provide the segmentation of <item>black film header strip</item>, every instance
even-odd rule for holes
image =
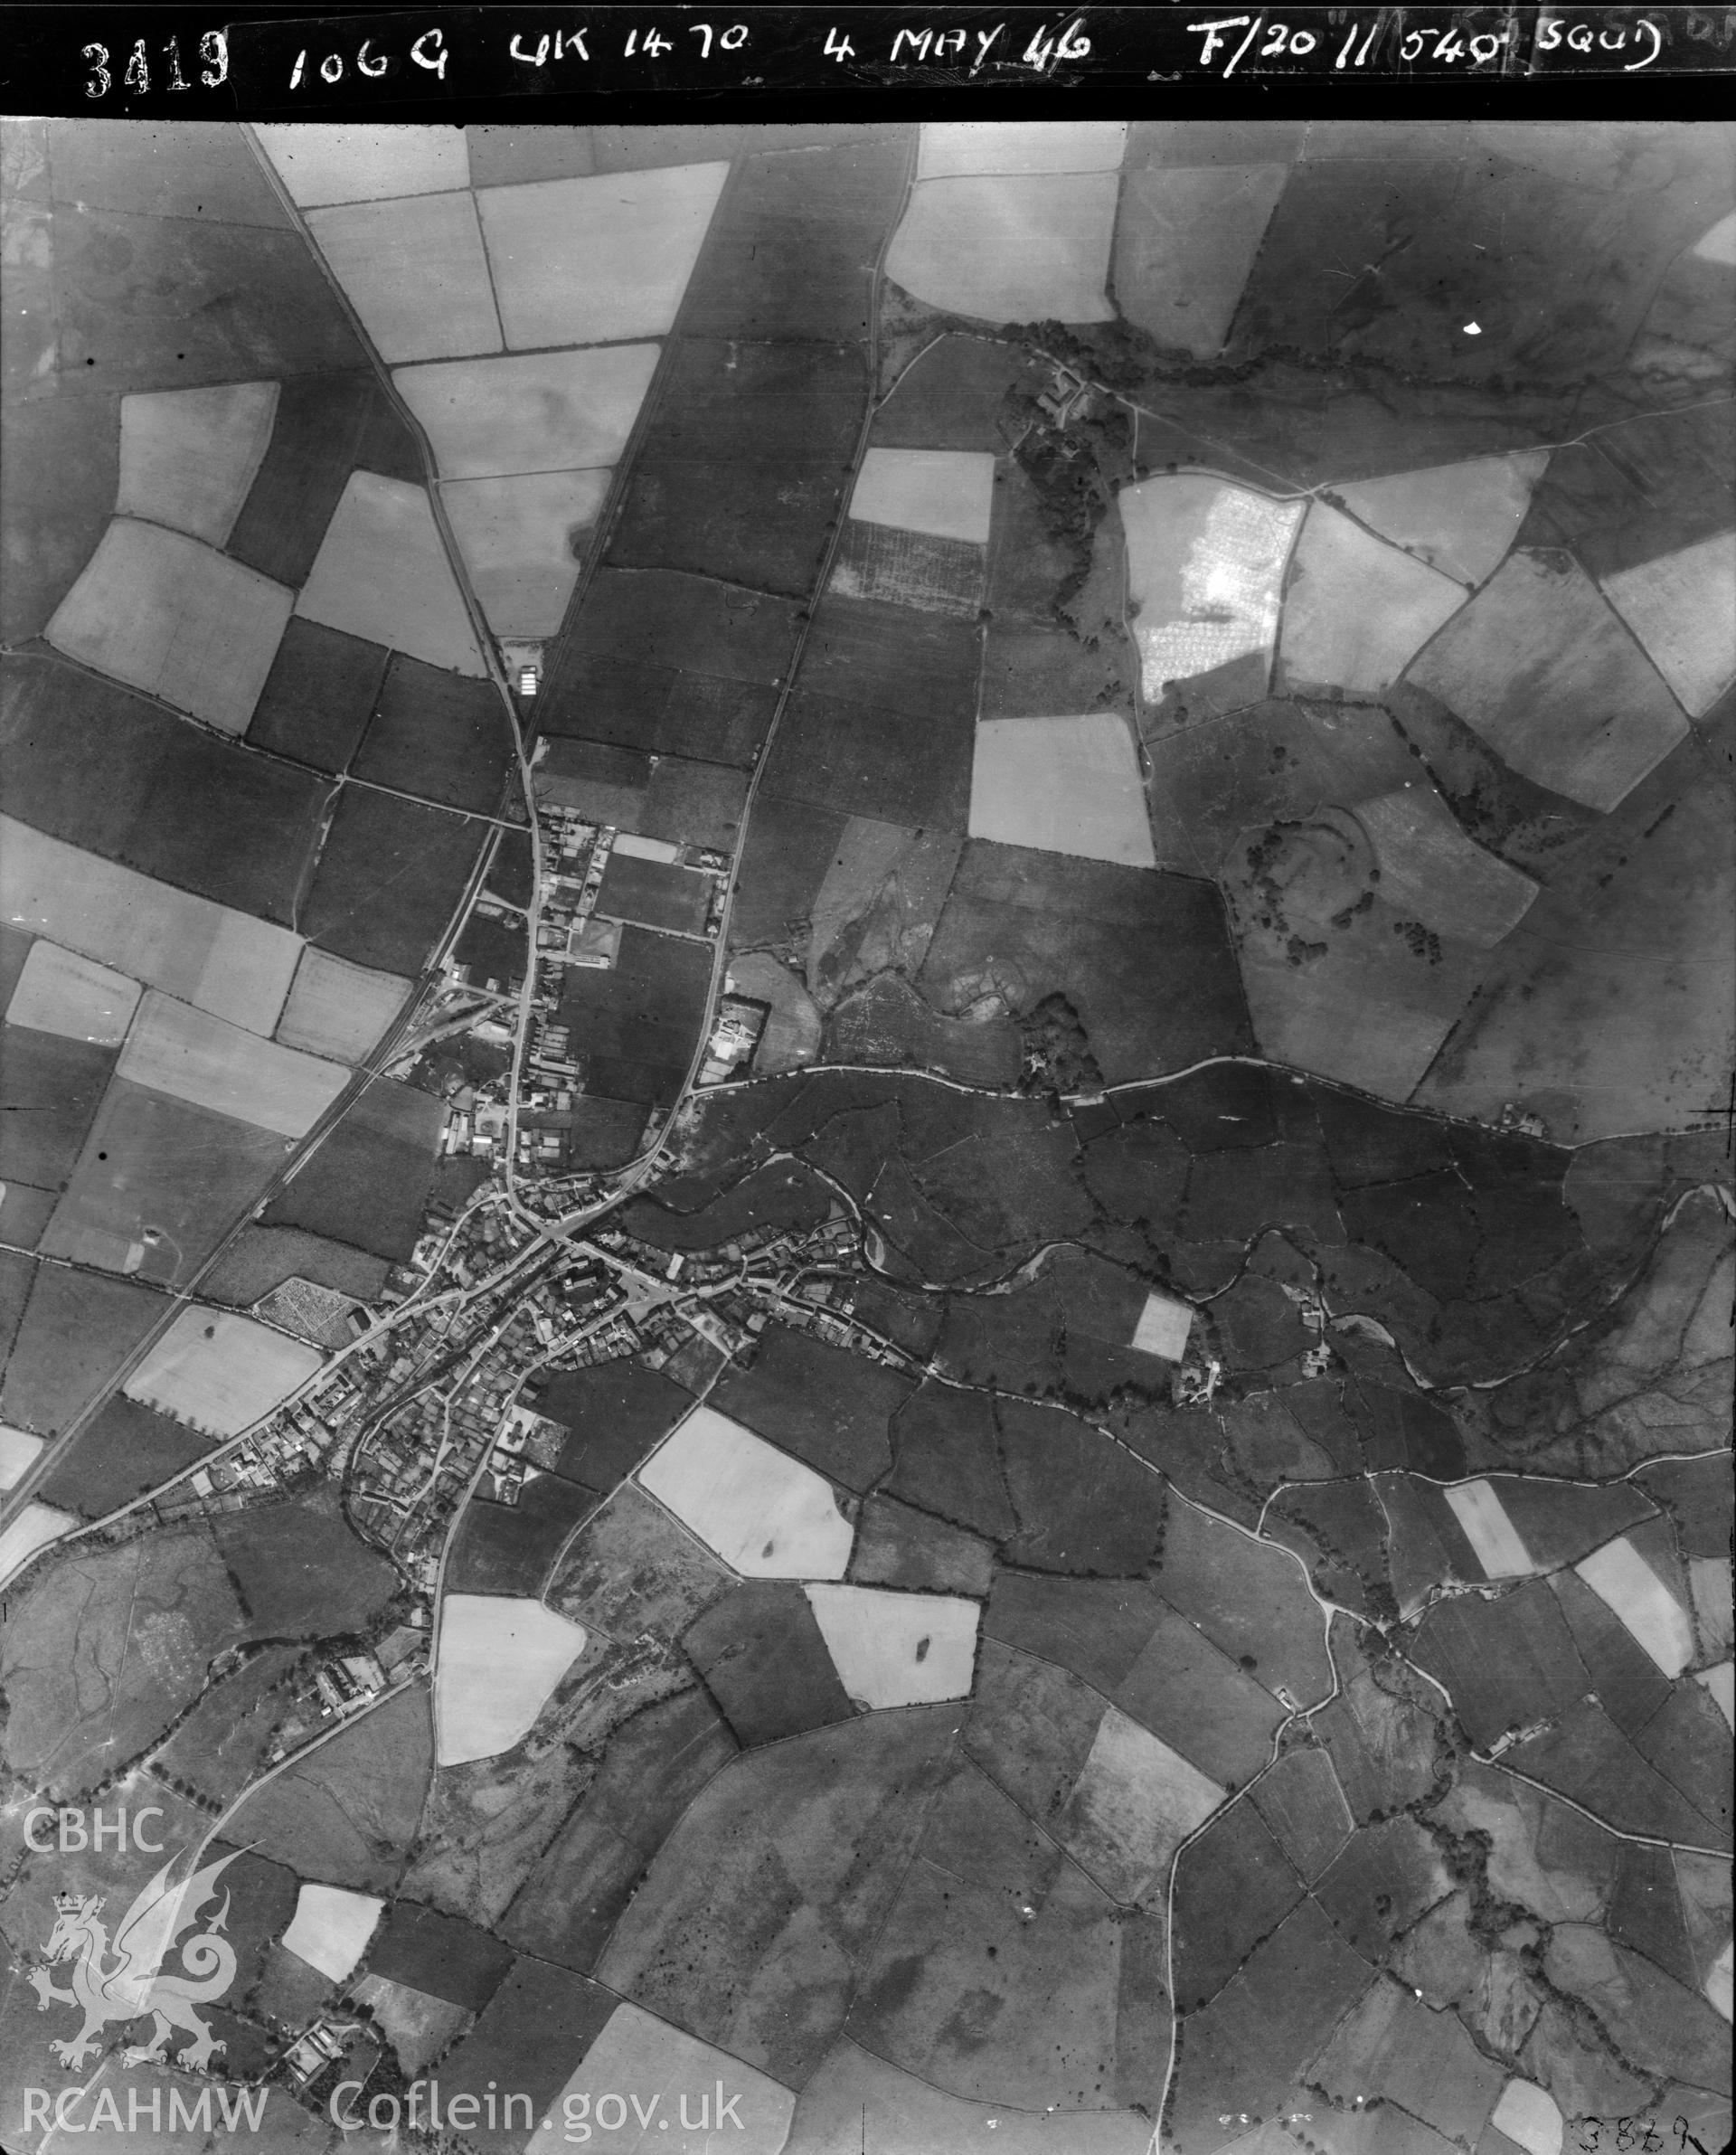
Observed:
[[[726,99],[731,118],[796,97],[819,119],[832,105],[903,102],[898,92],[981,103],[985,117],[1010,117],[1061,90],[1186,101],[1194,117],[1208,117],[1234,92],[1330,95],[1365,85],[1371,118],[1404,89],[1506,92],[1521,110],[1528,86],[1604,85],[1723,74],[1736,68],[1736,8],[1243,6],[970,9],[948,14],[904,6],[673,7],[634,5],[439,7],[320,15],[156,7],[23,7],[9,12],[14,43],[5,69],[8,109],[141,118],[404,118],[479,103],[537,109],[607,99],[696,119]]]

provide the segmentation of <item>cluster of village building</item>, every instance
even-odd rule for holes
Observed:
[[[236,1509],[325,1476],[340,1481],[351,1523],[393,1558],[416,1595],[432,1595],[453,1511],[466,1498],[515,1505],[529,1481],[557,1468],[568,1432],[535,1410],[554,1373],[633,1356],[700,1392],[773,1320],[875,1359],[901,1360],[900,1353],[854,1319],[851,1268],[860,1262],[859,1229],[840,1205],[815,1229],[760,1225],[703,1252],[668,1252],[612,1225],[557,1243],[542,1243],[485,1195],[458,1215],[434,1208],[410,1261],[391,1272],[378,1310],[356,1304],[350,1312],[351,1342],[307,1390],[113,1530]],[[355,1672],[331,1672],[339,1693]]]
[[[572,1166],[562,1124],[586,1090],[586,1070],[570,1013],[563,1014],[571,969],[606,972],[617,966],[625,926],[714,945],[725,912],[729,855],[712,847],[647,837],[588,819],[578,808],[544,801],[539,810],[534,950],[524,953],[533,969],[528,1000],[528,1032],[518,1063],[493,1080],[454,1088],[442,1143],[445,1152],[498,1161],[511,1149],[515,1175],[529,1180],[567,1177]],[[618,858],[703,876],[705,889],[702,924],[692,932],[648,919],[635,921],[597,910],[609,864]],[[715,1015],[697,1082],[705,1086],[746,1072],[769,1016],[765,1005],[726,995]],[[457,990],[481,988],[502,1005],[517,1002],[524,988],[524,970],[474,981],[471,968],[453,960],[447,968],[447,986]],[[477,1014],[469,1030],[481,1042],[509,1047],[515,1035],[500,1007]],[[476,901],[477,912],[510,922],[523,918],[518,910],[486,892]],[[663,1120],[654,1110],[647,1116],[644,1142],[653,1141]]]

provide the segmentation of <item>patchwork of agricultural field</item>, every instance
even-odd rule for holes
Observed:
[[[72,2100],[188,2119],[253,2102],[266,2150],[644,2148],[892,2155],[1561,2155],[1625,2122],[1711,2150],[1731,2125],[1732,996],[1736,273],[1729,131],[1687,126],[902,120],[861,126],[470,127],[3,122],[9,290],[0,856],[0,2143],[59,2155]],[[166,1923],[165,1972],[221,1971],[167,2047],[115,2013],[80,2049],[59,1948],[100,1901],[102,1953]]]

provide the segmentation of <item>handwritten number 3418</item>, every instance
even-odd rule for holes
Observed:
[[[199,56],[205,63],[198,79],[207,88],[216,88],[226,80],[230,68],[227,37],[221,30],[205,33],[199,42]],[[85,85],[85,95],[93,100],[106,96],[114,85],[109,68],[111,55],[107,46],[92,43],[81,48],[81,57],[90,63],[90,77]],[[144,94],[150,89],[150,70],[144,39],[136,40],[122,73],[122,83],[130,93]],[[171,37],[161,50],[168,66],[167,89],[183,91],[194,87],[183,73],[178,39]]]

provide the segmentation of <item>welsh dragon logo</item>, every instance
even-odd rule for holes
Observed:
[[[50,2048],[63,2066],[77,2069],[98,2050],[97,2034],[108,2023],[154,2017],[152,2041],[127,2048],[121,2054],[126,2065],[163,2062],[173,2028],[194,2037],[177,2053],[176,2063],[187,2069],[203,2069],[223,2046],[193,2008],[222,1996],[235,1978],[236,1953],[223,1935],[231,1904],[228,1892],[203,1930],[180,1943],[184,1973],[163,1973],[161,1963],[183,1931],[214,1895],[217,1877],[234,1857],[233,1853],[174,1884],[169,1881],[180,1856],[173,1857],[142,1889],[118,1923],[111,1944],[100,1914],[105,1901],[99,1895],[57,1895],[55,1923],[44,1947],[46,1964],[30,1972],[42,2011],[61,2002],[83,2010],[84,2022],[75,2037],[51,2040]],[[49,1970],[71,1962],[71,1989],[55,1985]]]

